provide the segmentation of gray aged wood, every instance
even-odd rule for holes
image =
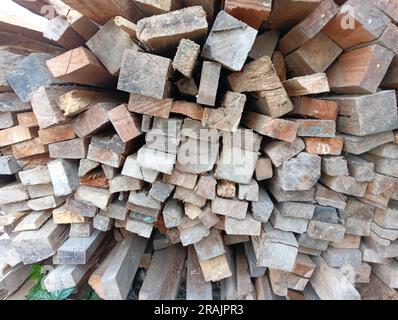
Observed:
[[[76,200],[86,202],[95,206],[101,209],[106,210],[106,209],[110,202],[112,198],[112,196],[109,191],[110,190],[98,188],[86,186],[79,186],[76,191],[74,196]]]
[[[253,218],[252,214],[248,213],[244,219],[238,219],[228,216],[225,217],[225,230],[226,234],[231,235],[242,235],[255,236],[259,236],[261,232],[261,222]]]
[[[79,185],[78,168],[78,164],[70,160],[58,159],[51,162],[47,165],[48,169],[54,189],[55,196],[64,196],[68,195],[72,193],[77,189]]]
[[[14,232],[26,231],[39,229],[51,216],[51,212],[49,211],[32,211],[21,220],[16,227],[15,226]]]
[[[167,174],[171,174],[177,159],[176,155],[170,153],[166,153],[158,150],[151,149],[146,147],[142,147],[137,154],[137,159],[138,163],[141,167],[153,170],[159,172]]]
[[[344,238],[345,231],[345,227],[339,224],[334,223],[330,223],[316,220],[311,220],[308,225],[308,228],[307,232],[310,237],[317,239],[329,241],[338,241]]]
[[[353,198],[349,198],[347,201],[347,207],[341,212],[344,214],[346,231],[349,234],[360,236],[370,236],[371,225],[375,212],[376,208],[373,206],[359,201]]]
[[[97,207],[87,202],[77,200],[73,197],[71,196],[67,198],[65,205],[65,209],[84,217],[91,218],[95,216],[98,210]]]
[[[265,223],[268,221],[271,214],[274,208],[274,205],[265,188],[261,187],[260,186],[259,193],[259,197],[257,202],[252,202],[251,205],[251,209],[253,216],[253,218],[261,222]]]
[[[327,250],[322,253],[322,257],[327,263],[329,267],[335,268],[342,267],[346,265],[357,266],[361,265],[362,259],[362,252],[358,249],[341,249],[329,247]]]
[[[91,222],[85,222],[83,223],[79,223],[71,224],[69,233],[69,237],[72,238],[88,238],[92,235],[93,231],[93,223]]]
[[[269,191],[274,197],[278,202],[295,201],[304,202],[313,201],[314,199],[314,194],[315,188],[310,189],[312,190],[302,191],[286,191],[274,180],[276,179],[269,179],[266,184]]]
[[[152,262],[148,271],[142,287],[139,294],[139,300],[173,300],[176,298],[186,260],[187,253],[185,248],[183,248],[179,245],[174,245],[164,250],[156,251],[153,257]]]
[[[36,90],[43,86],[49,86],[54,83],[59,83],[59,81],[54,79],[46,65],[46,61],[54,56],[44,53],[33,53],[25,58],[8,73],[6,77],[7,81],[14,91],[23,102],[30,102]]]
[[[92,235],[88,238],[70,238],[63,243],[59,248],[56,255],[57,259],[56,260],[58,264],[86,264],[90,258],[95,252],[101,244],[104,239],[105,239],[106,233],[95,230]]]
[[[19,174],[18,174],[22,184],[29,186],[52,183],[51,182],[51,177],[47,166],[36,166],[38,167],[28,170],[20,171]]]
[[[340,271],[336,269],[329,267],[323,258],[319,257],[316,257],[312,260],[316,263],[317,267],[312,278],[309,280],[312,286],[321,299],[332,300],[360,300],[360,295],[356,289]]]
[[[131,177],[151,183],[155,182],[160,173],[159,172],[154,170],[141,167],[138,162],[137,158],[137,154],[133,154],[133,155],[128,156],[125,161],[121,174],[125,176]]]
[[[349,175],[347,162],[346,158],[339,156],[330,156],[332,157],[324,156],[326,157],[322,157],[322,173],[323,173],[330,176],[345,176]]]
[[[65,197],[56,197],[52,195],[48,196],[29,200],[28,203],[29,208],[35,211],[39,211],[48,209],[52,209],[56,208],[65,202]]]
[[[215,173],[215,177],[219,179],[223,179],[231,181],[236,183],[243,184],[249,184],[252,179],[255,169],[256,165],[259,155],[259,153],[241,149],[236,147],[230,147],[226,145],[223,148]]]
[[[172,75],[172,62],[170,59],[148,53],[144,53],[128,49],[124,52],[122,64],[119,77],[118,88],[119,90],[141,95],[157,99],[163,99],[168,97],[170,92],[170,83],[169,79]],[[135,63],[131,63],[131,61],[135,61]]]
[[[321,173],[321,158],[315,155],[311,155],[307,153],[302,152],[295,158],[291,159],[287,161],[280,167],[275,170],[275,181],[286,191],[304,191],[309,190],[313,188],[320,177]]]
[[[353,135],[343,134],[338,135],[344,138],[344,151],[357,155],[365,153],[377,147],[386,143],[393,142],[394,138],[392,131],[388,131],[380,133],[374,134],[361,137]]]
[[[246,256],[251,277],[257,278],[258,277],[262,277],[264,276],[267,269],[268,268],[264,267],[257,266],[257,260],[253,246],[252,242],[248,241],[244,243],[244,248]]]
[[[385,90],[373,94],[363,95],[339,96],[326,98],[329,100],[336,101],[339,107],[339,115],[337,119],[337,131],[343,133],[361,136],[371,135],[394,129],[398,127],[398,112],[396,106],[397,102],[395,92],[391,90]],[[389,117],[385,118],[384,114],[389,114]],[[376,104],[377,108],[373,108]]]
[[[116,245],[97,269],[91,276],[89,280],[89,283],[101,298],[107,300],[125,300],[130,290],[131,284],[138,269],[140,260],[144,253],[147,243],[147,239],[133,235],[129,235]]]
[[[367,187],[367,182],[359,182],[355,180],[355,178],[348,176],[341,176],[333,177],[324,175],[321,179],[322,183],[334,191],[350,195],[361,197],[365,195]]]
[[[14,246],[21,258],[24,264],[30,264],[39,262],[53,256],[64,240],[64,234],[67,229],[66,225],[55,225],[52,219],[51,219],[38,230],[26,231],[20,233],[14,238],[13,243]]]
[[[202,57],[222,64],[226,68],[233,71],[240,71],[243,66],[254,43],[257,34],[257,30],[236,19],[224,11],[220,11],[214,23],[211,31],[202,51]]]
[[[339,209],[344,210],[346,206],[346,196],[338,192],[332,190],[326,187],[321,184],[317,184],[316,188],[315,199],[318,203],[319,204],[325,206],[330,206]]]
[[[310,203],[290,202],[281,202],[283,203],[278,203],[276,207],[278,208],[278,210],[282,216],[287,217],[299,218],[304,219],[312,219],[313,215],[314,215],[315,207],[314,205]]]
[[[219,230],[212,228],[209,235],[198,242],[194,244],[194,247],[197,255],[200,260],[208,260],[216,257],[221,255],[225,253],[225,250],[222,238]]]
[[[89,140],[87,139],[74,139],[55,143],[49,145],[49,153],[51,158],[57,159],[61,158],[66,159],[84,159],[87,155]]]
[[[215,106],[220,76],[221,70],[221,64],[216,62],[204,61],[202,68],[201,78],[199,87],[199,91],[197,97],[197,103],[210,106]]]
[[[192,246],[188,247],[187,269],[186,300],[213,300],[212,286],[210,282],[205,282],[201,268],[196,254],[194,248]]]
[[[117,75],[120,70],[122,62],[123,54],[126,49],[135,50],[135,51],[140,50],[138,46],[126,31],[125,31],[116,24],[115,19],[111,19],[92,37],[90,39],[86,44],[89,48],[103,64],[112,75]]]
[[[214,213],[235,218],[240,220],[245,219],[247,212],[249,204],[249,203],[244,201],[240,201],[236,199],[225,199],[218,197],[216,197],[212,202],[212,210]]]
[[[289,272],[293,270],[295,260],[298,253],[298,244],[293,234],[289,232],[285,232],[275,229],[268,223],[264,227],[260,236],[251,238],[258,262],[259,267],[260,266],[284,270]]]
[[[179,226],[181,223],[184,212],[183,211],[183,207],[180,203],[173,199],[166,201],[163,211],[163,216],[165,225],[167,228],[171,228]]]
[[[282,215],[278,209],[274,208],[273,214],[271,216],[270,220],[274,228],[276,228],[283,231],[289,232],[293,232],[297,234],[301,234],[306,232],[308,227],[308,219],[299,218],[295,217],[290,217]]]
[[[273,54],[279,40],[280,34],[280,32],[276,30],[269,30],[271,31],[267,31],[262,34],[257,36],[255,41],[250,52],[249,51],[249,56],[253,59],[258,59],[264,56],[272,57]]]
[[[23,201],[29,199],[29,196],[26,187],[20,183],[16,182],[14,182],[0,188],[0,204],[8,204],[10,203]]]

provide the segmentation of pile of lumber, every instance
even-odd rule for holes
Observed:
[[[139,299],[293,299],[398,299],[398,153],[398,115],[396,91],[398,87],[398,6],[395,1],[325,0],[254,0],[171,0],[167,1],[137,0],[34,0],[15,1],[32,11],[37,23],[0,12],[0,299],[21,291],[34,263],[52,268],[42,284],[51,292],[75,287],[75,298],[90,286],[103,300],[126,299],[133,287]],[[45,16],[51,8],[53,17]]]

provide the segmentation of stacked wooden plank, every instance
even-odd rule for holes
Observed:
[[[0,16],[0,23],[8,26],[0,34],[0,86],[0,298],[6,298],[21,287],[30,274],[30,265],[40,263],[53,267],[43,283],[48,291],[76,288],[76,298],[87,283],[104,300],[124,300],[144,272],[143,286],[136,288],[139,300],[180,298],[182,282],[186,299],[268,300],[281,299],[397,299],[398,277],[398,115],[396,91],[398,87],[398,8],[381,1],[232,1],[226,0],[221,12],[218,1],[49,1],[42,4],[54,8],[57,15],[46,22],[46,28],[31,30],[27,24]],[[13,41],[13,32],[25,38],[35,34],[35,41]],[[44,13],[28,1],[17,1],[35,12]],[[216,296],[211,283],[220,283],[221,294]]]

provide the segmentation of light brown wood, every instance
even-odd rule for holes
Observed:
[[[108,112],[108,116],[113,126],[123,142],[125,143],[134,139],[141,135],[142,133],[140,129],[141,125],[140,121],[136,115],[130,113],[127,108],[126,103],[115,108]]]
[[[255,0],[247,1],[243,0],[225,0],[224,3],[224,10],[239,20],[244,22],[255,29],[259,29],[262,24],[269,16],[271,12],[272,1],[268,0],[267,1]]]
[[[11,128],[5,129],[0,131],[0,147],[8,146],[14,144],[28,140],[29,140],[37,136],[37,129],[33,128],[26,128],[18,126],[16,126]]]
[[[328,79],[325,73],[319,73],[315,74],[294,78],[284,81],[283,84],[289,96],[297,96],[315,94],[324,93],[330,91]]]
[[[100,63],[96,58],[93,53],[83,47],[79,47],[47,61],[47,66],[54,77],[61,80],[68,82],[90,85],[97,86],[108,86],[114,83],[114,79],[104,67]]]

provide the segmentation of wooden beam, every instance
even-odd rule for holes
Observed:
[[[283,84],[289,96],[297,96],[315,94],[329,92],[330,90],[328,79],[325,73],[319,73],[311,75],[293,78],[285,81],[284,80]]]
[[[172,75],[172,62],[170,59],[147,53],[143,53],[129,49],[124,51],[123,59],[118,84],[118,88],[119,90],[141,95],[156,99],[164,99],[168,97],[170,93],[170,83],[169,79]],[[135,60],[134,64],[129,63],[131,60]],[[141,75],[145,75],[144,79]]]
[[[272,1],[268,0],[266,1],[254,0],[249,2],[240,0],[226,0],[224,3],[224,10],[239,20],[244,22],[255,29],[259,29],[262,24],[269,16],[271,12]]]
[[[355,0],[347,0],[344,5],[340,7],[340,11],[335,18],[330,21],[323,30],[325,34],[342,48],[347,49],[359,44],[370,42],[378,38],[383,32],[390,22],[390,19],[373,5],[373,3]],[[372,17],[372,21],[368,21],[370,14]]]
[[[221,64],[214,62],[205,61],[202,68],[201,79],[197,99],[197,103],[206,105],[211,106],[215,106],[220,75],[221,69]]]
[[[332,65],[327,71],[327,76],[329,83],[332,92],[338,93],[359,94],[376,93],[377,89],[381,83],[393,58],[394,54],[390,51],[378,45],[373,45],[344,53],[332,64]]]
[[[205,281],[197,256],[193,247],[191,245],[188,249],[187,269],[186,300],[212,300],[213,296],[211,283]]]
[[[100,24],[104,24],[113,17],[117,16],[121,16],[134,22],[135,22],[144,17],[141,11],[132,1],[126,0],[113,0],[109,1],[99,0],[82,0],[84,1],[76,0],[64,0],[65,3],[89,18],[96,22]]]
[[[257,30],[236,19],[224,11],[221,11],[217,16],[211,31],[204,46],[202,53],[202,57],[219,63],[226,68],[233,71],[240,71],[243,66],[254,43],[257,34]],[[231,25],[233,25],[234,29],[229,29]]]
[[[200,46],[194,42],[188,39],[181,39],[175,56],[173,60],[173,69],[177,70],[187,78],[192,78],[193,72],[196,66],[200,51]]]
[[[100,30],[87,41],[87,46],[95,55],[98,59],[107,69],[112,75],[118,75],[121,67],[124,51],[128,49],[135,51],[139,50],[138,46],[127,32],[117,24],[116,18],[113,18],[106,23]],[[119,17],[119,20],[124,18]]]
[[[282,119],[276,119],[260,114],[252,112],[244,112],[242,119],[242,123],[248,127],[254,130],[263,135],[288,142],[294,142],[297,136],[299,128],[299,124],[295,123],[295,122]]]
[[[321,32],[299,48],[286,56],[286,60],[287,68],[291,71],[294,76],[301,76],[324,72],[338,57],[342,52],[343,50],[339,47],[323,33]],[[325,48],[322,50],[317,50],[320,48]]]
[[[208,25],[205,12],[201,6],[193,6],[163,14],[141,19],[137,24],[137,38],[148,51],[155,52],[160,52],[175,51],[181,39],[185,38],[197,42],[201,42],[206,36]]]
[[[104,87],[112,85],[115,81],[111,74],[103,67],[92,52],[83,47],[79,47],[47,61],[46,63],[52,75],[56,78],[63,81],[88,85]]]
[[[323,0],[316,9],[312,12],[302,21],[294,27],[280,40],[279,45],[279,50],[285,55],[286,55],[305,44],[306,43],[317,35],[339,11],[339,7],[335,3],[333,0]]]
[[[140,260],[144,253],[147,242],[147,240],[134,235],[129,235],[116,245],[97,269],[91,276],[89,280],[90,285],[102,299],[109,300],[125,300],[127,297],[132,283],[138,268]]]
[[[299,1],[295,0],[279,0],[274,3],[270,17],[267,22],[267,26],[271,29],[279,30],[284,31],[288,31],[293,27],[302,21],[318,7],[322,0]]]
[[[139,300],[176,300],[184,267],[187,253],[185,248],[183,248],[179,245],[174,245],[164,250],[160,250],[155,252],[149,269],[139,294]]]

